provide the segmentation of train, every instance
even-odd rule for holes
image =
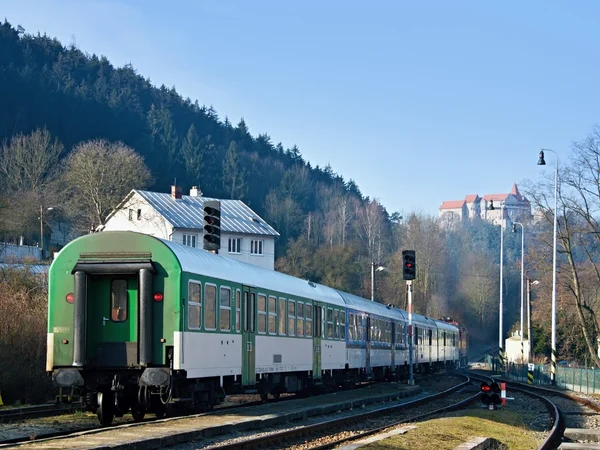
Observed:
[[[142,420],[147,412],[162,417],[168,414],[185,414],[209,410],[231,393],[254,392],[266,401],[269,395],[277,399],[283,393],[310,395],[315,392],[343,388],[368,380],[391,380],[405,378],[408,373],[408,312],[317,283],[230,259],[210,252],[144,234],[128,231],[107,231],[82,236],[67,244],[54,259],[48,274],[48,325],[46,370],[57,387],[81,396],[86,409],[97,414],[100,425],[109,426],[115,418],[130,412],[135,420]],[[425,372],[456,367],[466,363],[467,330],[457,323],[413,314],[413,370]]]

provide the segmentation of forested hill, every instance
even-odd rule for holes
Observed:
[[[281,234],[280,244],[285,245],[288,239],[298,236],[307,213],[319,209],[319,191],[325,189],[344,197],[349,196],[361,203],[365,202],[355,182],[346,181],[329,168],[313,167],[302,158],[297,147],[287,148],[273,143],[267,134],[251,136],[243,119],[235,126],[226,118],[221,119],[212,107],[200,106],[198,102],[182,98],[174,88],[155,87],[131,66],[116,68],[105,58],[87,54],[74,47],[65,47],[57,40],[45,35],[31,35],[5,21],[0,27],[0,138],[9,140],[13,135],[30,132],[39,127],[45,127],[69,149],[79,142],[95,138],[124,142],[143,156],[155,179],[151,189],[166,192],[175,178],[185,193],[191,185],[198,185],[205,195],[223,198],[240,198],[273,223]]]

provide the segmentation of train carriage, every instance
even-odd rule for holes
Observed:
[[[171,411],[196,412],[211,408],[227,393],[243,391],[260,393],[264,400],[270,394],[276,397],[283,392],[310,392],[318,384],[331,388],[366,377],[382,378],[396,375],[400,366],[407,368],[406,312],[379,304],[315,283],[139,233],[112,231],[84,236],[69,243],[54,260],[49,272],[48,346],[47,369],[59,387],[80,388],[87,408],[97,413],[101,424],[110,424],[113,418],[130,411],[138,421],[147,411],[161,416]],[[439,327],[448,327],[443,333],[459,330],[452,325],[415,315],[415,326],[429,337]],[[432,340],[420,340],[418,365],[433,361]],[[454,357],[447,347],[459,343],[448,339],[442,352],[446,360]]]

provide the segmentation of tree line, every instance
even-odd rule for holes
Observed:
[[[39,212],[60,204],[51,214],[62,214],[82,234],[102,224],[110,210],[134,187],[166,192],[175,179],[184,189],[197,184],[206,196],[242,199],[282,234],[276,245],[276,269],[369,298],[371,290],[371,262],[386,268],[376,273],[375,300],[406,307],[405,285],[401,277],[401,250],[411,248],[417,250],[417,279],[414,286],[414,309],[418,313],[437,318],[450,316],[466,324],[475,338],[493,343],[497,337],[500,228],[478,220],[456,228],[446,226],[433,217],[413,212],[389,212],[377,199],[364,195],[353,180],[347,181],[329,166],[321,168],[305,161],[296,145],[286,149],[281,143],[273,144],[267,133],[252,136],[243,118],[234,126],[227,117],[220,118],[215,109],[181,97],[174,88],[155,87],[130,65],[115,69],[106,58],[87,54],[72,46],[66,47],[46,35],[31,35],[5,21],[0,27],[0,134],[3,141],[0,162],[0,231],[5,240],[16,240],[22,235],[34,244],[39,236]],[[580,326],[572,327],[560,322],[563,354],[588,355],[597,337],[595,278],[599,277],[595,262],[595,244],[599,234],[574,233],[574,228],[590,233],[596,210],[586,211],[584,201],[574,202],[576,195],[589,195],[590,185],[579,189],[573,180],[569,197],[562,197],[567,208],[560,211],[561,252],[559,300],[564,307],[560,312]],[[538,352],[549,354],[545,306],[549,297],[548,280],[550,230],[542,221],[527,226],[527,271],[541,280],[534,306]],[[520,307],[520,237],[505,229],[505,323],[516,325]],[[529,194],[548,215],[548,186],[530,186]],[[579,176],[571,168],[570,179],[593,184],[593,170]],[[587,167],[580,159],[593,158],[592,152],[573,159],[573,167]],[[561,186],[567,186],[566,168],[561,171]]]

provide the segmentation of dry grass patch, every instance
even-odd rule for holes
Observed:
[[[448,417],[417,423],[417,428],[406,433],[362,447],[363,450],[385,450],[394,449],[419,450],[446,449],[451,450],[462,444],[476,437],[489,437],[498,440],[512,450],[523,450],[536,449],[539,444],[539,430],[531,430],[521,425],[526,421],[524,415],[506,410],[493,411],[473,409],[456,414],[456,417]]]

